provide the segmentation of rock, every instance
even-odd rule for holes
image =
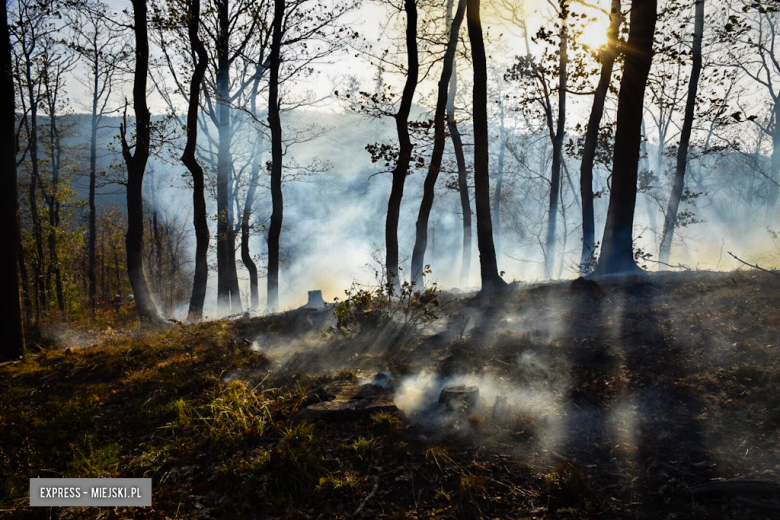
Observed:
[[[308,406],[293,418],[295,422],[305,420],[309,422],[313,422],[321,420],[329,422],[339,422],[367,417],[377,412],[399,412],[394,403],[393,394],[388,388],[374,384],[366,384],[360,385],[347,381],[336,381],[322,386],[318,392],[320,397],[324,401]]]
[[[439,404],[445,406],[452,411],[458,411],[467,412],[477,407],[479,399],[479,389],[477,386],[455,385],[450,385],[442,389],[439,399]]]

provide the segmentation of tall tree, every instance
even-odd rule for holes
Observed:
[[[268,257],[267,299],[268,311],[276,311],[278,307],[279,243],[283,218],[282,170],[283,166],[282,131],[280,115],[279,88],[279,76],[281,61],[280,53],[282,42],[283,19],[285,14],[285,0],[274,0],[273,36],[271,45],[270,62],[269,106],[268,110],[272,141],[271,146],[272,157],[271,176],[272,213],[268,236]]]
[[[22,125],[25,131],[26,143],[25,155],[29,155],[30,167],[30,178],[28,195],[34,252],[32,266],[35,321],[39,322],[42,310],[47,310],[49,306],[47,287],[45,281],[46,260],[44,252],[42,219],[38,199],[41,188],[41,173],[39,143],[39,110],[43,104],[43,80],[42,67],[44,47],[42,41],[54,31],[50,21],[50,9],[46,4],[28,0],[20,0],[17,5],[16,20],[11,27],[15,40],[14,46],[16,75],[19,87],[22,116]]]
[[[612,0],[610,12],[610,22],[607,33],[607,43],[601,54],[601,67],[599,79],[595,92],[585,137],[581,163],[580,187],[582,204],[582,216],[583,244],[580,265],[582,275],[587,274],[588,266],[592,265],[595,252],[595,225],[593,191],[593,172],[600,126],[604,110],[605,101],[608,93],[615,61],[619,52],[618,43],[619,30],[623,20],[620,0]]]
[[[49,263],[45,279],[47,289],[54,285],[57,307],[61,312],[65,311],[65,304],[62,269],[59,254],[59,244],[61,217],[62,173],[62,129],[60,125],[60,111],[66,107],[64,96],[66,77],[75,67],[75,57],[53,37],[46,37],[42,43],[44,50],[42,55],[43,111],[48,117],[48,133],[50,177],[46,183],[42,182],[41,186],[48,209],[48,232],[47,241],[49,257]]]
[[[20,259],[18,244],[19,227],[16,158],[16,131],[14,118],[9,116],[16,113],[15,101],[14,76],[11,53],[10,35],[6,3],[4,1],[0,10],[0,97],[0,103],[6,116],[0,126],[0,161],[4,165],[5,171],[0,177],[0,218],[4,224],[0,228],[0,243],[5,244],[6,250],[1,256],[0,273],[0,296],[3,310],[0,314],[0,322],[4,334],[4,338],[0,350],[0,362],[19,358],[24,352],[24,338],[22,324],[18,270]]]
[[[146,98],[146,90],[149,66],[149,48],[147,27],[147,0],[131,0],[133,8],[133,27],[135,42],[135,61],[133,85],[133,106],[135,114],[135,144],[131,146],[127,138],[128,124],[126,108],[120,130],[122,152],[127,168],[127,218],[126,247],[128,276],[133,290],[138,314],[142,321],[153,323],[162,323],[151,294],[144,271],[143,259],[144,225],[143,202],[143,183],[145,172],[151,149],[151,117]]]
[[[473,99],[474,125],[474,159],[475,201],[477,217],[477,236],[480,255],[480,268],[483,292],[499,289],[506,285],[499,274],[493,238],[490,207],[489,155],[487,101],[487,64],[480,13],[480,0],[467,0],[467,24],[472,54],[474,74]]]
[[[385,230],[386,252],[386,266],[387,275],[397,285],[399,273],[398,227],[401,203],[403,196],[405,181],[409,171],[413,148],[409,132],[408,121],[419,76],[419,62],[417,36],[417,25],[418,21],[417,0],[404,0],[404,10],[406,14],[406,25],[405,36],[407,60],[407,75],[399,108],[394,118],[399,142],[399,152],[397,161],[392,173],[392,185],[388,204]]]
[[[468,176],[462,139],[455,115],[455,101],[457,93],[457,53],[453,59],[452,72],[448,92],[446,112],[447,128],[449,132],[455,154],[458,173],[457,181],[462,217],[463,230],[460,281],[462,287],[468,286],[469,282],[472,251],[472,214],[468,182]],[[448,25],[452,25],[454,0],[448,0],[447,7],[447,19]]]
[[[217,183],[217,260],[218,278],[217,282],[218,308],[220,313],[230,312],[235,313],[241,312],[241,305],[235,258],[235,236],[233,224],[233,213],[230,198],[232,191],[232,160],[231,145],[233,136],[230,72],[231,66],[237,54],[231,54],[230,39],[232,28],[229,0],[215,0],[218,21],[215,39],[217,59],[216,84],[216,119],[218,136]]]
[[[193,221],[196,237],[195,268],[193,286],[188,315],[190,322],[202,319],[208,279],[208,256],[209,234],[205,196],[205,181],[203,168],[196,157],[198,130],[198,113],[202,83],[208,66],[208,56],[206,48],[199,35],[200,21],[200,0],[188,0],[185,18],[190,44],[195,61],[195,65],[190,82],[186,130],[187,140],[181,159],[193,178]]]
[[[567,70],[568,63],[569,35],[568,27],[569,19],[569,0],[558,0],[558,15],[560,22],[558,56],[558,96],[557,119],[553,125],[553,112],[548,100],[545,106],[548,128],[553,150],[552,164],[551,168],[545,264],[545,278],[551,278],[556,255],[557,221],[558,208],[560,200],[561,176],[561,171],[563,159],[563,145],[565,136],[566,120],[567,83],[568,79]]]
[[[87,90],[90,96],[89,185],[88,203],[89,207],[88,242],[88,292],[90,313],[93,318],[96,308],[97,208],[96,204],[97,184],[98,136],[104,116],[114,112],[108,106],[121,71],[120,65],[128,56],[125,34],[121,31],[116,30],[107,14],[108,7],[100,2],[80,3],[66,12],[70,34],[69,43],[86,65],[89,71],[88,78],[78,78]]]
[[[448,96],[448,87],[452,74],[460,27],[464,16],[466,5],[466,0],[459,0],[457,9],[449,30],[449,36],[441,76],[438,83],[437,100],[434,117],[434,145],[430,162],[424,184],[424,190],[416,225],[416,238],[412,258],[412,280],[419,284],[424,270],[424,258],[427,245],[428,223],[434,199],[435,187],[441,168],[445,144],[445,121]]]
[[[637,191],[638,165],[641,144],[644,94],[653,56],[653,39],[657,17],[657,0],[633,0],[630,12],[630,22],[629,37],[624,50],[625,62],[618,99],[617,124],[614,146],[612,184],[606,223],[602,243],[602,250],[595,273],[600,275],[607,274],[638,271],[633,252],[633,225]]]
[[[702,42],[704,26],[704,0],[695,0],[695,16],[692,54],[692,69],[688,88],[685,112],[679,145],[677,153],[674,182],[665,215],[664,226],[659,253],[659,260],[661,268],[668,264],[670,256],[678,209],[682,198],[688,161],[688,151],[697,101],[698,85],[702,67]]]

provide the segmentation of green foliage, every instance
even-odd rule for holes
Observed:
[[[370,458],[379,447],[379,441],[372,437],[368,438],[361,436],[352,443],[351,448],[357,453],[360,458]]]
[[[384,434],[395,433],[400,428],[400,421],[397,416],[390,412],[376,412],[371,417],[373,428],[377,433]]]
[[[345,291],[345,297],[342,301],[337,298],[333,310],[337,323],[335,329],[345,334],[352,335],[366,332],[374,334],[380,332],[392,330],[396,337],[407,335],[431,323],[439,318],[439,297],[437,284],[418,289],[414,283],[407,281],[398,283],[394,276],[389,276],[381,270],[374,269],[376,283],[372,286],[365,286],[355,283]],[[428,268],[424,274],[431,274]]]
[[[71,445],[75,456],[70,468],[75,475],[82,478],[100,478],[111,477],[115,472],[119,462],[120,446],[114,442],[103,446],[98,443],[96,436],[88,434],[81,445]]]

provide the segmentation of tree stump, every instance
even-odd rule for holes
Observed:
[[[451,411],[468,412],[476,408],[479,400],[479,389],[477,386],[457,385],[451,385],[442,389],[439,399],[439,405],[444,406]]]
[[[321,290],[313,290],[308,292],[308,300],[304,308],[315,309],[322,309],[326,307],[326,304],[323,298]]]

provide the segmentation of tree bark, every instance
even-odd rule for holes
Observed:
[[[557,120],[555,130],[550,123],[553,152],[550,183],[550,190],[548,212],[548,221],[546,243],[545,268],[545,277],[549,279],[553,277],[553,270],[556,256],[557,216],[560,197],[561,177],[561,166],[563,159],[563,143],[565,135],[567,79],[568,51],[568,17],[569,11],[568,0],[559,0],[561,22],[559,54],[559,73],[558,106]]]
[[[454,150],[458,171],[458,187],[462,216],[462,224],[463,230],[460,281],[460,287],[466,287],[469,283],[471,258],[472,254],[472,215],[468,185],[468,178],[462,140],[455,117],[455,99],[457,92],[457,55],[453,60],[453,66],[448,93],[447,108],[447,124]],[[447,9],[447,17],[448,25],[451,25],[454,0],[448,0]]]
[[[487,103],[487,64],[480,15],[480,0],[468,0],[467,9],[467,24],[472,53],[474,76],[473,96],[475,200],[477,217],[477,236],[480,255],[480,268],[483,293],[507,286],[498,273],[496,256],[493,238],[490,208],[489,155]]]
[[[128,220],[126,237],[127,269],[139,316],[143,322],[162,323],[147,282],[143,264],[144,219],[143,210],[143,181],[146,167],[150,153],[150,114],[146,100],[146,91],[149,63],[149,50],[147,24],[147,9],[146,0],[132,0],[133,10],[136,59],[133,84],[133,104],[136,122],[135,135],[136,133],[135,152],[131,154],[131,148],[127,140],[126,117],[120,128],[122,151],[127,167],[127,202]]]
[[[428,224],[435,194],[435,185],[441,169],[446,137],[445,132],[445,121],[448,96],[448,86],[452,74],[454,59],[458,41],[459,31],[465,12],[466,0],[459,0],[457,11],[450,27],[448,43],[444,58],[442,73],[438,85],[437,102],[434,117],[434,146],[427,174],[424,183],[424,191],[416,225],[416,238],[412,258],[412,281],[420,286],[424,269],[424,258],[427,246]]]
[[[500,232],[501,201],[503,185],[505,156],[506,149],[505,107],[503,99],[503,95],[499,88],[499,98],[498,102],[499,106],[499,144],[498,165],[493,204],[493,214],[492,221],[494,224],[494,238],[496,250],[499,248]]]
[[[408,128],[408,120],[418,80],[419,70],[419,63],[417,39],[417,28],[418,16],[416,0],[404,0],[404,8],[406,15],[406,27],[405,36],[407,55],[407,76],[398,112],[394,115],[399,144],[399,157],[392,174],[392,183],[391,192],[388,202],[385,231],[386,249],[386,268],[388,280],[395,287],[399,287],[399,269],[398,226],[405,182],[407,177],[413,149]]]
[[[200,0],[190,0],[187,27],[191,48],[197,59],[190,82],[189,100],[187,116],[187,141],[181,159],[193,178],[193,221],[196,237],[195,266],[193,285],[188,314],[188,321],[198,321],[202,319],[208,279],[208,258],[209,234],[205,196],[205,184],[203,168],[196,158],[199,103],[202,83],[208,66],[208,56],[206,48],[198,34],[200,22]]]
[[[580,264],[580,275],[590,274],[588,269],[593,263],[595,251],[595,224],[593,190],[593,169],[598,141],[599,130],[605,103],[611,81],[614,64],[618,54],[618,42],[619,30],[623,20],[620,0],[611,0],[611,17],[607,35],[607,43],[602,58],[600,76],[595,92],[586,133],[581,164],[580,192],[581,190],[583,240]]]
[[[699,79],[702,66],[702,42],[704,22],[704,0],[696,0],[695,7],[695,13],[694,34],[692,50],[692,67],[687,96],[685,112],[676,161],[675,177],[665,216],[664,225],[659,254],[659,269],[663,269],[669,262],[674,231],[679,207],[684,189],[687,164],[687,156],[694,118]]]
[[[253,146],[253,156],[252,160],[250,185],[247,194],[242,217],[241,255],[243,263],[248,271],[250,279],[250,310],[256,310],[259,306],[259,296],[258,269],[251,255],[249,246],[250,234],[250,221],[256,193],[261,167],[262,143],[261,133],[257,131],[256,141]]]
[[[4,336],[0,349],[0,362],[20,358],[25,352],[19,285],[19,276],[20,250],[18,246],[19,227],[16,155],[15,121],[11,115],[15,113],[15,97],[9,26],[7,22],[7,8],[4,1],[0,7],[0,86],[0,105],[5,116],[0,125],[0,162],[5,165],[6,170],[0,177],[0,220],[4,223],[0,228],[0,243],[4,244],[6,250],[0,257],[0,295],[3,310],[0,314],[0,323]]]
[[[625,62],[618,102],[616,135],[614,144],[612,186],[605,228],[602,243],[602,251],[595,273],[599,275],[626,272],[635,272],[641,270],[635,263],[633,252],[633,225],[637,191],[638,165],[641,142],[641,128],[643,116],[643,102],[647,80],[653,57],[653,39],[657,17],[657,0],[633,0],[630,13],[630,29],[625,51]]]
[[[271,178],[272,212],[268,235],[267,307],[270,312],[274,312],[278,309],[279,301],[279,262],[280,238],[283,219],[283,194],[282,189],[283,153],[282,132],[279,101],[279,72],[281,61],[280,51],[282,42],[283,20],[285,12],[285,0],[274,0],[274,9],[273,30],[270,59],[269,98],[269,120],[272,141],[271,146],[272,157]]]
[[[217,50],[218,69],[216,77],[217,89],[218,137],[217,182],[217,203],[218,217],[217,221],[218,309],[220,314],[241,313],[240,295],[238,289],[235,259],[235,239],[230,198],[231,189],[232,163],[231,149],[232,135],[230,93],[230,25],[229,0],[220,0],[216,2],[218,21],[217,40],[216,44]]]
[[[96,226],[96,175],[97,147],[98,115],[98,105],[99,69],[96,62],[93,72],[93,93],[90,138],[90,159],[89,182],[89,214],[88,247],[88,284],[90,315],[94,319],[96,308],[96,272],[95,274],[97,233]]]

